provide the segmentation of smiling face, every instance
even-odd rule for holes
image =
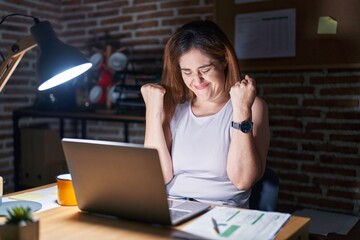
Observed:
[[[186,86],[197,96],[197,100],[204,101],[215,101],[218,99],[223,99],[224,95],[224,88],[225,80],[224,65],[218,61],[207,56],[197,49],[193,48],[179,58],[179,63],[181,71],[182,77]]]

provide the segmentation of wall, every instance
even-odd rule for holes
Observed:
[[[268,72],[249,73],[257,80],[258,92],[267,102],[269,107],[271,134],[271,143],[268,160],[268,165],[277,171],[282,179],[279,200],[279,211],[292,211],[299,208],[307,207],[360,215],[360,147],[359,143],[360,129],[359,95],[360,91],[360,72],[356,70],[348,70],[340,69],[333,72],[323,68],[316,71],[304,71]],[[90,0],[54,1],[47,2],[35,1],[0,1],[0,9],[7,12],[21,12],[34,15],[52,22],[61,38],[89,55],[89,40],[93,39],[113,41],[122,46],[128,46],[128,54],[160,55],[164,44],[171,33],[182,24],[193,19],[211,19],[213,2],[204,0],[181,0],[177,1],[145,0],[94,1]],[[0,112],[1,116],[0,129],[0,172],[8,182],[6,189],[11,192],[13,166],[11,113],[13,109],[29,105],[34,102],[36,85],[33,69],[34,65],[33,58],[36,51],[27,54],[0,96]],[[102,122],[94,122],[89,128],[89,138],[106,139],[123,141],[121,124]],[[13,40],[28,28],[28,22],[13,22],[9,20],[6,28],[0,25],[1,49],[11,44]],[[131,128],[131,142],[142,142],[144,130],[143,124],[133,124]],[[22,124],[26,125],[36,120],[29,119]],[[68,127],[72,127],[73,123],[68,121]]]
[[[268,104],[269,109],[271,132],[271,142],[268,161],[269,166],[275,169],[279,173],[281,181],[280,200],[280,209],[291,211],[298,206],[350,213],[360,215],[359,203],[360,195],[359,191],[360,149],[359,141],[360,125],[359,97],[360,87],[360,75],[358,71],[349,71],[345,72],[339,71],[331,72],[324,71],[257,74],[256,78],[259,89],[259,94],[264,97]]]

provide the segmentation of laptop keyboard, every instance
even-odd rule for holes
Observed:
[[[177,219],[182,218],[184,216],[189,214],[190,213],[186,211],[182,211],[171,209],[170,210],[170,214],[171,218],[173,221]]]

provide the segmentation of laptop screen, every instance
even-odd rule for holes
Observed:
[[[62,141],[63,148],[70,174],[71,174],[78,207],[83,211],[93,213],[97,213],[115,216],[132,220],[168,225],[172,224],[170,217],[167,195],[158,154],[157,149],[144,148],[144,145],[104,141],[64,138]],[[203,204],[195,204],[202,208],[198,211],[205,211],[211,205]]]

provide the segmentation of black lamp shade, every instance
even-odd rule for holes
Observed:
[[[58,39],[53,29],[48,21],[42,21],[33,26],[30,30],[40,49],[40,54],[37,63],[37,76],[40,83],[38,90],[45,90],[61,84],[78,76],[91,68],[92,64],[77,50],[70,46],[65,44]]]

